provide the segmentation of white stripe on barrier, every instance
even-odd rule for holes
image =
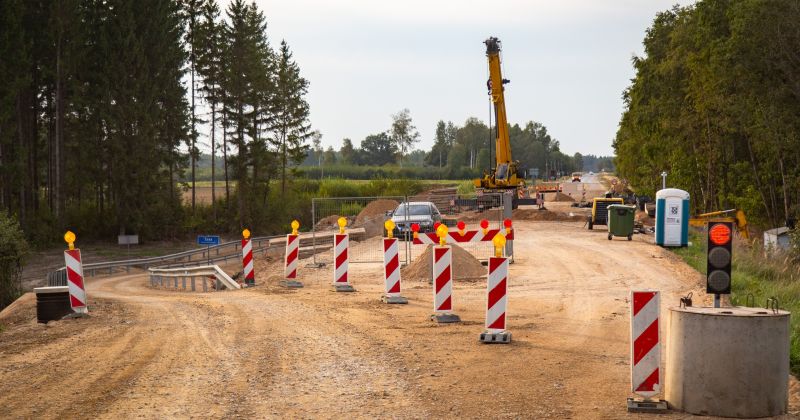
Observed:
[[[399,253],[398,238],[383,238],[384,256],[384,267],[385,293],[387,296],[398,297],[401,295],[401,275],[399,263]]]
[[[348,275],[349,259],[348,251],[349,243],[349,234],[334,234],[334,267],[333,284],[346,285],[350,284]]]
[[[449,246],[435,246],[433,254],[433,274],[434,312],[442,312],[446,313],[452,311],[452,248]]]

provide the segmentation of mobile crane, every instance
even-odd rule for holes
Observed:
[[[525,179],[519,171],[519,162],[512,160],[504,98],[504,85],[511,82],[502,77],[500,56],[501,42],[497,37],[490,37],[485,41],[490,77],[487,83],[488,92],[494,106],[495,122],[495,148],[496,152],[495,161],[495,167],[488,171],[484,171],[483,178],[473,180],[476,189],[488,192],[512,192],[517,197],[516,190],[525,189]]]

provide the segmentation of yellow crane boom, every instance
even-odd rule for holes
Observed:
[[[524,178],[518,172],[519,163],[512,160],[504,96],[504,85],[511,81],[502,78],[500,53],[501,49],[501,41],[495,37],[490,37],[485,41],[490,77],[487,82],[489,93],[494,110],[496,129],[495,148],[496,152],[495,159],[495,166],[490,172],[485,172],[483,178],[474,180],[475,188],[494,189],[511,189],[524,187],[525,183]]]
[[[733,209],[717,211],[697,215],[689,220],[689,224],[693,226],[706,226],[710,220],[720,220],[732,222],[736,227],[742,238],[749,239],[748,224],[744,213],[742,210]]]

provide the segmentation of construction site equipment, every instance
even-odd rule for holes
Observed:
[[[685,307],[669,307],[669,332],[666,345],[665,398],[674,409],[705,416],[748,418],[760,418],[785,414],[788,409],[788,398],[790,370],[790,312],[769,308],[732,307],[716,308],[691,306]]]
[[[606,225],[608,218],[608,206],[614,204],[623,204],[623,198],[593,198],[592,207],[592,212],[588,224],[588,229],[592,230],[595,225]]]
[[[733,209],[728,210],[716,211],[697,215],[689,220],[689,224],[693,226],[702,227],[706,225],[712,220],[719,221],[732,222],[736,228],[740,236],[745,239],[749,239],[748,224],[743,210]]]
[[[628,241],[632,240],[634,225],[634,219],[636,207],[634,206],[618,204],[613,204],[608,206],[608,240],[612,240],[613,237],[627,237]]]
[[[689,193],[679,189],[670,188],[660,190],[656,193],[655,228],[655,244],[666,247],[683,247],[688,245]]]
[[[558,182],[541,182],[534,186],[535,191],[541,193],[547,193],[562,192],[563,190],[561,184]]]
[[[495,37],[490,37],[485,41],[490,77],[487,82],[488,92],[494,107],[495,125],[495,167],[484,173],[483,178],[474,180],[475,187],[492,190],[514,190],[525,187],[524,177],[519,170],[519,162],[512,160],[504,98],[504,85],[511,82],[501,76],[501,41]]]
[[[36,296],[36,302],[37,322],[42,323],[46,323],[53,320],[59,320],[73,312],[70,302],[69,286],[55,286],[53,287],[44,287],[34,288],[34,292]]]
[[[631,337],[630,341],[631,349],[631,391],[640,396],[644,397],[644,400],[631,398],[627,400],[628,412],[664,412],[667,408],[666,401],[650,399],[660,392],[661,386],[661,339],[659,318],[660,314],[660,291],[645,290],[643,291],[631,291],[630,297],[631,313]]]
[[[573,173],[572,174],[572,181],[570,182],[581,182],[582,173],[580,172],[575,172]]]

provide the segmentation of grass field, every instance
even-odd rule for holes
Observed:
[[[737,244],[733,252],[734,256],[732,276],[732,289],[731,300],[734,305],[744,306],[749,295],[753,296],[757,305],[763,306],[768,298],[774,297],[778,299],[781,309],[788,310],[793,314],[791,318],[791,368],[794,374],[800,374],[800,315],[800,268],[785,257],[765,257],[760,245],[750,247],[743,244]],[[690,235],[690,245],[685,248],[672,249],[690,265],[702,273],[706,273],[706,238],[704,232],[692,231]]]

